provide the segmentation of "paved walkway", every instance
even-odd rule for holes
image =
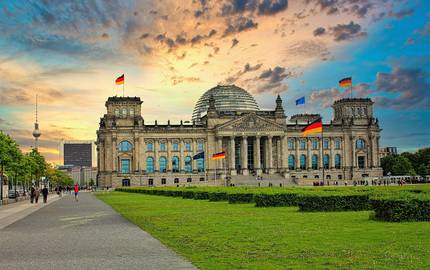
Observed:
[[[68,196],[61,199],[0,230],[0,269],[111,269],[196,269],[191,264],[168,249],[150,235],[126,220],[118,214],[109,206],[98,200],[91,193],[81,193],[79,202],[75,202],[73,196]]]

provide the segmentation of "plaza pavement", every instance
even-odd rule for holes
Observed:
[[[0,228],[0,269],[128,269],[196,269],[193,265],[174,253],[148,234],[116,213],[112,208],[95,198],[93,194],[81,192],[79,202],[75,202],[73,196],[67,196],[53,202],[4,228]]]

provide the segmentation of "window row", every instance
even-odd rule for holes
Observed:
[[[159,151],[167,151],[167,144],[164,142],[160,142],[159,145]],[[154,144],[152,143],[146,143],[146,150],[151,152],[154,151]],[[179,151],[179,143],[174,142],[171,146],[171,151]],[[191,143],[187,142],[184,143],[185,151],[192,151],[192,148]],[[200,142],[198,143],[197,144],[197,151],[204,151],[204,143]]]
[[[296,164],[297,163],[295,155],[289,155],[288,158],[288,168],[291,170],[298,168],[302,169],[306,169],[308,168],[307,155],[303,154],[299,156],[299,162],[300,163]],[[319,167],[319,159],[318,155],[315,154],[311,156],[311,169],[318,169]],[[334,166],[336,169],[340,169],[342,165],[342,158],[340,154],[336,154],[334,163],[335,162]],[[330,167],[330,157],[328,154],[324,154],[326,155],[323,155],[323,165],[325,169],[329,169]]]
[[[127,152],[132,151],[133,147],[131,143],[128,141],[122,141],[118,146],[118,150],[122,152]],[[166,143],[162,142],[163,143],[159,143],[159,151],[167,151],[167,148]],[[204,143],[200,142],[198,143],[197,144],[197,151],[204,151]],[[154,147],[153,143],[147,143],[146,146],[147,151],[154,151]],[[185,151],[192,151],[192,148],[191,143],[186,142],[184,145],[185,145]],[[171,151],[179,151],[179,144],[177,143],[172,143],[172,147]]]
[[[132,108],[129,109],[125,108],[121,108],[123,109],[116,108],[114,111],[116,117],[125,117],[129,116],[133,117],[134,115],[134,109]]]
[[[288,148],[289,150],[293,150],[296,149],[295,140],[293,139],[289,139],[288,142]],[[308,149],[307,148],[307,141],[305,140],[299,140],[299,149],[302,150]],[[311,149],[314,150],[320,149],[319,148],[319,141],[317,140],[311,140]],[[342,140],[338,139],[334,141],[334,149],[339,150],[337,149],[341,149],[341,141]],[[329,143],[330,145],[329,139],[324,139],[323,144],[323,149],[329,149]]]
[[[153,157],[147,157],[146,162],[146,172],[149,173],[154,173],[155,169],[155,161]],[[187,173],[191,173],[193,169],[192,166],[192,157],[187,155],[184,159],[184,171]],[[160,157],[158,162],[159,168],[159,172],[163,173],[167,172],[167,162],[168,162],[166,157]],[[175,156],[171,158],[172,171],[175,172],[179,172],[180,170],[180,161],[179,157]],[[204,159],[197,159],[197,171],[200,172],[204,172],[205,170],[205,166]]]

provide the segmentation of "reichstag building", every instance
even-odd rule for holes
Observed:
[[[192,121],[159,123],[146,124],[141,112],[142,100],[138,97],[109,97],[105,104],[107,112],[100,120],[97,136],[98,166],[98,185],[102,187],[137,186],[234,185],[280,185],[297,184],[304,185],[322,181],[327,184],[338,184],[382,176],[378,155],[380,132],[378,121],[373,115],[373,102],[368,98],[348,98],[335,101],[332,106],[334,114],[332,120],[323,122],[323,139],[320,134],[303,137],[302,130],[305,126],[320,116],[316,114],[299,114],[287,117],[284,112],[282,101],[279,95],[274,101],[272,110],[261,110],[252,95],[243,89],[233,85],[219,85],[204,93],[196,103],[192,116]],[[211,159],[212,154],[225,152],[225,159]],[[204,158],[193,159],[194,156],[204,151]]]

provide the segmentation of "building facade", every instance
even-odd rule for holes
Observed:
[[[380,158],[382,158],[392,155],[396,155],[398,154],[397,149],[397,147],[384,147],[379,149],[379,154]]]
[[[361,180],[367,177],[381,177],[382,173],[378,154],[380,130],[377,119],[373,117],[373,103],[369,98],[363,99],[356,98],[339,100],[333,103],[334,116],[331,121],[323,125],[323,135],[317,134],[303,138],[301,129],[320,116],[309,114],[292,116],[288,119],[284,112],[281,98],[277,96],[273,110],[260,110],[254,99],[248,92],[234,85],[214,87],[206,92],[197,103],[193,113],[192,123],[162,124],[146,124],[141,114],[142,101],[137,97],[109,97],[106,103],[107,112],[100,120],[97,136],[98,166],[98,186],[103,187],[136,186],[254,184],[258,183],[264,186],[268,183],[291,184],[302,184],[314,180],[327,182]],[[225,160],[213,160],[208,157],[217,152],[225,152]],[[193,160],[193,156],[204,151],[204,159]],[[264,180],[256,180],[257,176]]]
[[[59,148],[60,156],[60,161],[61,165],[69,165],[83,167],[95,167],[97,162],[96,153],[96,149],[95,142],[90,140],[61,140]]]

